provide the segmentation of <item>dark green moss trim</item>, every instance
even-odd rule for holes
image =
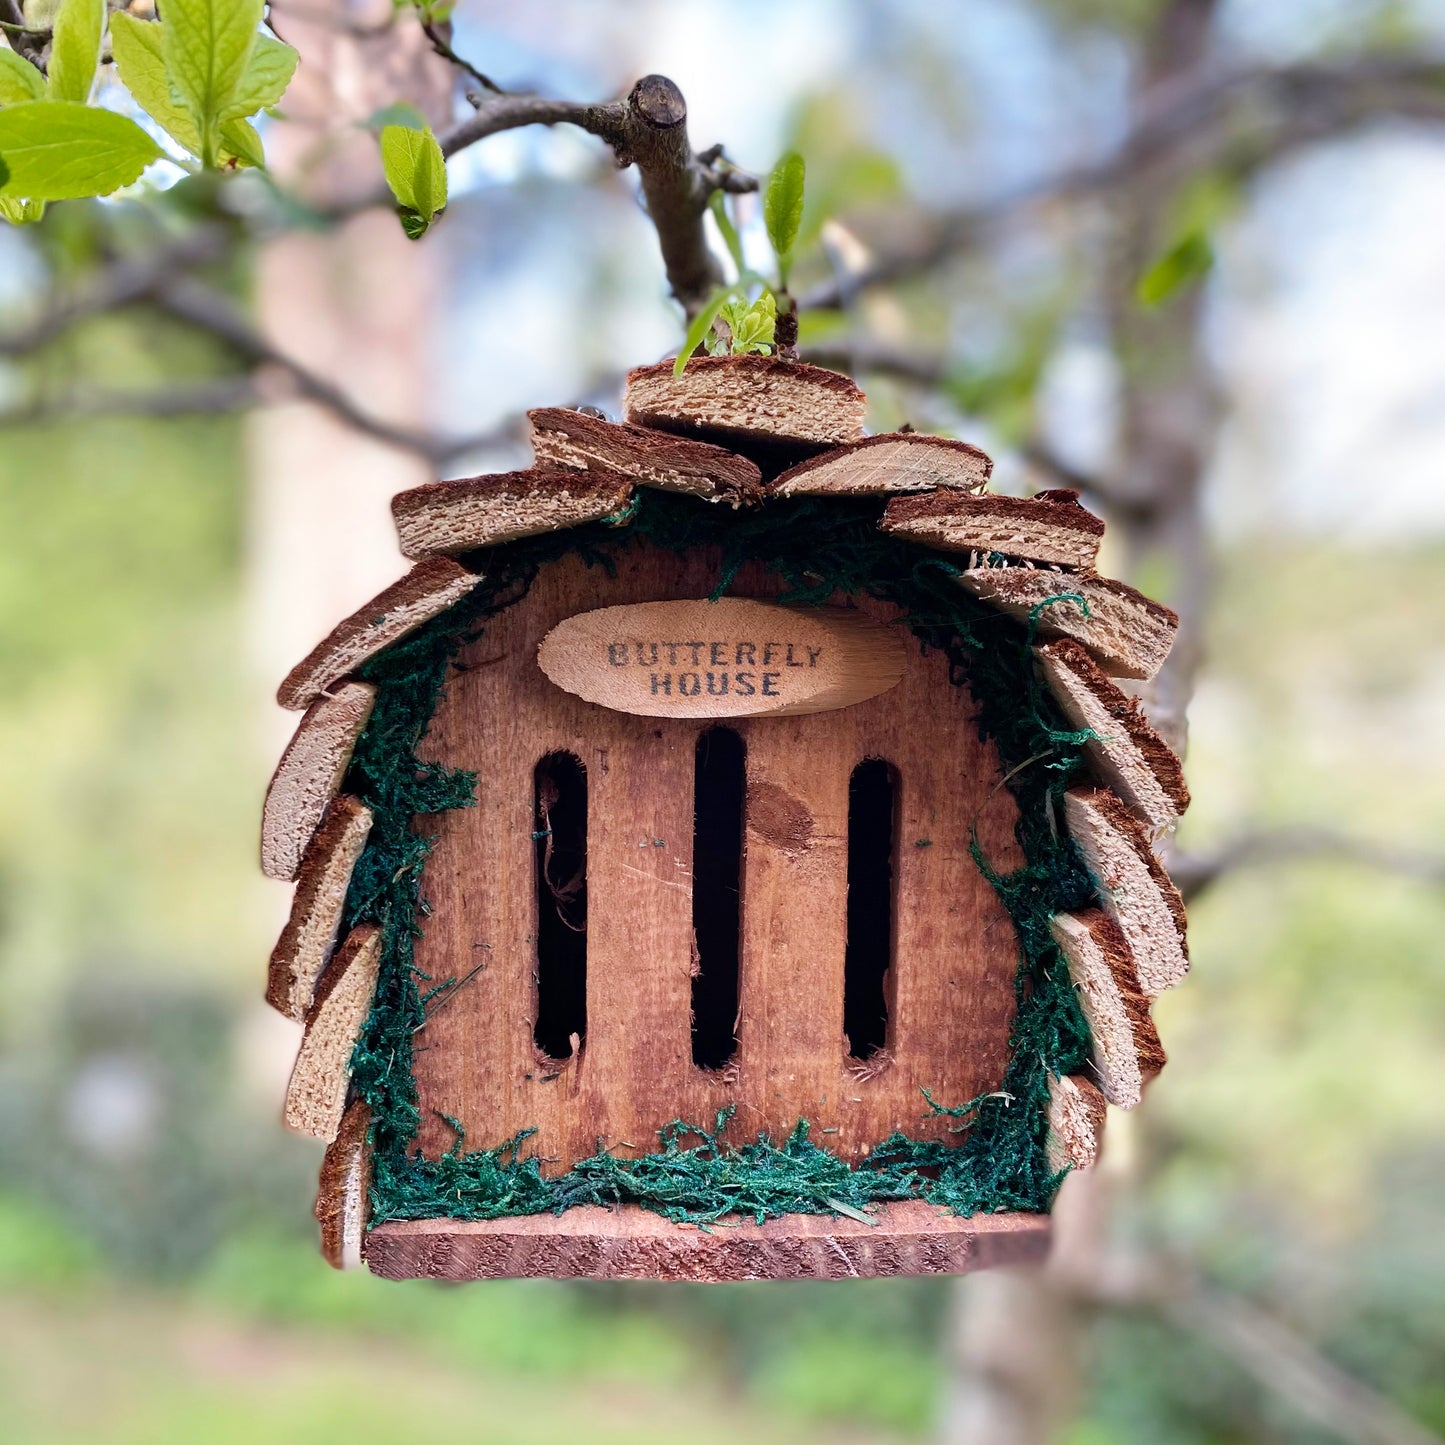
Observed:
[[[760,1219],[791,1212],[846,1212],[880,1200],[921,1197],[961,1213],[1048,1210],[1060,1178],[1048,1169],[1044,1149],[1049,1078],[1080,1069],[1088,1055],[1089,1034],[1048,925],[1053,913],[1089,906],[1096,888],[1060,822],[1062,792],[1085,774],[1081,744],[1034,673],[1030,630],[972,597],[954,581],[955,562],[877,530],[882,501],[805,498],[739,514],[683,495],[642,490],[624,531],[597,525],[515,543],[465,558],[486,580],[464,600],[367,664],[359,675],[378,686],[376,705],[355,753],[346,786],[370,807],[376,820],[347,897],[345,925],[376,922],[385,939],[378,995],[353,1058],[353,1084],[373,1111],[373,1220],[437,1217],[483,1219],[559,1210],[581,1203],[635,1202],[676,1219],[706,1223],[734,1210]],[[723,1114],[711,1130],[677,1121],[663,1132],[659,1151],[629,1161],[601,1153],[548,1180],[519,1152],[525,1134],[495,1149],[466,1151],[463,1137],[438,1161],[412,1151],[421,1121],[412,1067],[412,1038],[425,1020],[424,999],[449,986],[418,976],[412,954],[426,911],[419,884],[431,840],[413,830],[414,818],[473,803],[474,776],[418,760],[416,753],[456,651],[494,614],[523,597],[540,567],[570,552],[611,571],[638,538],[674,552],[717,546],[723,555],[718,594],[745,563],[758,562],[785,581],[784,602],[822,604],[837,590],[896,603],[921,646],[945,652],[954,684],[969,686],[1018,806],[1023,868],[1000,876],[975,847],[974,856],[1014,920],[1021,945],[1011,1059],[1000,1091],[955,1107],[927,1106],[959,1117],[960,1143],[945,1145],[894,1134],[854,1168],[810,1141],[803,1121],[785,1143],[722,1144]]]

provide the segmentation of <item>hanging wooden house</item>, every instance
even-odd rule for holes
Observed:
[[[951,1272],[1041,1257],[1061,1171],[1094,1163],[1107,1101],[1128,1108],[1163,1062],[1148,1003],[1187,969],[1182,905],[1152,849],[1188,803],[1177,760],[1115,680],[1152,677],[1170,649],[1174,615],[1093,569],[1103,525],[1065,491],[1023,500],[987,492],[991,461],[971,445],[912,433],[864,437],[864,397],[846,376],[770,358],[740,356],[645,368],[629,376],[623,423],[560,408],[531,413],[534,466],[522,472],[426,485],[397,496],[393,512],[413,571],[335,629],[284,681],[279,700],[305,713],[266,798],[264,871],[297,882],[293,913],[272,957],[268,999],[305,1027],[285,1119],[328,1142],[317,1208],[326,1256],[391,1277],[620,1276],[715,1280]]]

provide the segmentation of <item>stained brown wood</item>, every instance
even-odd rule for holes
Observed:
[[[591,703],[640,716],[709,718],[804,715],[837,709],[876,696],[895,686],[905,669],[906,649],[900,631],[844,608],[792,608],[739,597],[640,603],[591,610],[563,620],[542,639],[537,664],[555,685]]]
[[[941,491],[892,499],[880,523],[881,529],[939,549],[965,553],[998,554],[1008,558],[1087,569],[1093,567],[1105,528],[1103,521],[1079,504],[1076,491],[1056,488],[1026,499],[1008,496],[977,496],[960,492]]]
[[[633,1205],[611,1210],[587,1205],[563,1213],[478,1222],[443,1219],[383,1223],[367,1236],[366,1261],[372,1272],[388,1279],[468,1280],[525,1277],[580,1278],[643,1278],[669,1281],[718,1282],[772,1279],[838,1279],[927,1274],[960,1274],[992,1266],[1037,1263],[1047,1255],[1051,1220],[1039,1214],[989,1214],[963,1219],[915,1200],[884,1206],[875,1225],[825,1216],[789,1215],[760,1224],[745,1219],[706,1230],[670,1221]]]
[[[477,806],[425,820],[438,839],[422,880],[430,907],[415,962],[436,981],[480,971],[442,1003],[417,1039],[422,1151],[435,1158],[455,1141],[443,1113],[462,1122],[469,1147],[495,1146],[526,1127],[539,1131],[526,1145],[554,1173],[605,1145],[626,1156],[657,1148],[657,1131],[674,1118],[710,1123],[717,1108],[737,1104],[728,1138],[783,1135],[806,1116],[818,1142],[852,1159],[896,1129],[947,1139],[945,1121],[927,1118],[921,1087],[952,1103],[999,1086],[1006,1062],[1018,944],[1008,917],[968,853],[972,829],[996,867],[1017,867],[1016,812],[992,747],[978,738],[970,694],[949,683],[945,658],[908,649],[904,676],[893,691],[842,710],[806,718],[744,718],[731,723],[747,747],[748,793],[737,1054],[723,1071],[696,1068],[691,1052],[693,780],[701,720],[637,718],[590,704],[554,688],[536,665],[537,644],[560,620],[588,607],[707,595],[720,580],[721,555],[707,550],[680,557],[641,546],[627,552],[614,578],[572,556],[543,568],[526,599],[493,618],[460,655],[422,747],[423,756],[477,771]],[[571,752],[585,765],[588,790],[587,1036],[580,1053],[560,1064],[535,1049],[537,892],[534,874],[534,766],[553,751]],[[848,1058],[842,1016],[848,778],[859,761],[885,757],[899,772],[894,969],[887,1050],[864,1063]],[[729,594],[769,599],[780,586],[758,569],[743,569]],[[884,622],[895,615],[887,605],[859,598],[859,612]]]

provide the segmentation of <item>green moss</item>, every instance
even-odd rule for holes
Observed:
[[[883,1200],[922,1197],[961,1213],[1048,1209],[1060,1178],[1045,1163],[1044,1142],[1049,1078],[1082,1067],[1089,1034],[1048,926],[1052,914],[1089,905],[1096,888],[1058,820],[1061,793],[1084,773],[1080,733],[1069,730],[1034,672],[1029,628],[1004,616],[958,587],[956,563],[877,530],[881,502],[802,499],[739,514],[690,497],[641,490],[626,529],[591,526],[480,552],[464,559],[486,579],[466,599],[369,663],[361,674],[380,688],[372,717],[357,747],[347,786],[370,806],[376,820],[347,898],[346,923],[376,922],[384,932],[383,964],[377,998],[353,1057],[353,1082],[373,1112],[373,1220],[446,1216],[473,1220],[560,1210],[579,1203],[635,1202],[680,1220],[708,1223],[735,1211],[761,1219],[791,1212],[835,1212]],[[419,760],[416,752],[457,649],[485,628],[486,619],[524,596],[539,567],[572,551],[610,572],[638,539],[675,552],[715,546],[723,556],[715,594],[722,593],[743,564],[760,563],[785,582],[784,602],[823,604],[836,590],[894,602],[921,647],[944,652],[953,684],[968,687],[979,707],[980,727],[996,744],[1018,811],[1023,867],[1000,875],[975,847],[974,856],[1015,921],[1020,947],[1011,1059],[1000,1091],[938,1111],[958,1116],[959,1143],[949,1145],[894,1135],[873,1149],[865,1163],[853,1168],[810,1141],[803,1121],[781,1145],[764,1136],[738,1147],[721,1142],[715,1129],[676,1121],[663,1132],[660,1150],[631,1161],[601,1153],[554,1178],[543,1178],[534,1160],[520,1156],[525,1134],[494,1149],[466,1151],[464,1138],[437,1161],[413,1152],[421,1118],[412,1070],[412,1039],[424,1021],[423,988],[437,985],[414,969],[413,947],[426,915],[420,876],[432,840],[414,829],[414,818],[472,804],[473,775]]]

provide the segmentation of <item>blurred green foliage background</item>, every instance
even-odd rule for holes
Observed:
[[[0,440],[0,1433],[18,1445],[147,1442],[516,1440],[875,1440],[928,1436],[947,1388],[952,1285],[944,1280],[732,1287],[392,1284],[330,1272],[315,1253],[308,1214],[318,1152],[276,1122],[258,994],[276,915],[256,876],[253,839],[272,747],[245,638],[249,461],[241,418],[11,418]],[[1411,859],[1439,858],[1445,815],[1439,720],[1445,703],[1445,357],[1411,330],[1445,316],[1434,209],[1422,212],[1416,244],[1341,215],[1336,198],[1392,172],[1412,204],[1445,176],[1445,131],[1410,126],[1342,139],[1248,178],[1214,232],[1197,338],[1223,402],[1206,522],[1213,587],[1188,760],[1195,805],[1180,840],[1200,855],[1255,827],[1326,828]],[[1155,1009],[1171,1060],[1138,1119],[1115,1131],[1131,1180],[1117,1229],[1262,1305],[1426,1427],[1445,1434],[1445,1114],[1439,1082],[1444,898],[1439,881],[1342,857],[1282,861],[1230,871],[1192,908],[1193,975]],[[461,9],[457,45],[519,83],[599,94],[646,69],[668,70],[735,153],[762,169],[786,141],[810,158],[807,240],[837,216],[871,241],[958,197],[962,172],[1015,180],[1068,155],[1070,104],[1107,143],[1117,98],[1156,6],[1003,3],[952,6],[617,4],[545,6],[525,21],[486,4]],[[585,142],[529,135],[474,168],[437,237],[457,306],[434,343],[442,419],[489,423],[524,405],[553,404],[668,345],[670,320],[642,220],[616,186],[594,181]],[[1081,314],[1076,259],[1025,229],[1007,247],[865,303],[871,334],[947,361],[944,386],[919,394],[892,374],[865,375],[879,427],[909,417],[996,448],[1004,485],[1023,484],[1008,459],[1043,426],[1081,432],[1113,404],[1087,367],[1133,365],[1106,316]],[[1065,1445],[1201,1445],[1329,1439],[1186,1329],[1123,1309],[1094,1321],[1087,1406]],[[1219,46],[1252,62],[1442,52],[1439,5],[1289,3],[1221,6]],[[143,314],[93,321],[24,367],[145,389],[227,372],[224,354]],[[27,315],[40,277],[67,265],[64,237],[13,238],[1,250],[0,320]],[[495,334],[511,324],[503,292],[545,287],[561,275],[515,366]],[[1328,323],[1337,301],[1377,322],[1350,355]],[[1310,447],[1352,405],[1358,425],[1334,456]],[[810,322],[815,343],[847,335],[857,315]],[[0,373],[0,400],[20,390],[18,365]],[[1048,77],[1075,90],[1045,108]]]

